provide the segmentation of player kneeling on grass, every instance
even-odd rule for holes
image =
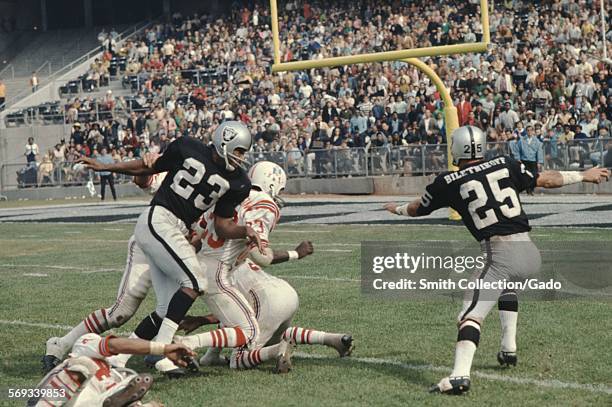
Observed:
[[[87,407],[160,406],[161,404],[154,402],[142,404],[140,401],[153,384],[151,375],[139,374],[129,369],[115,369],[108,363],[107,358],[120,353],[147,355],[163,355],[179,366],[186,366],[186,359],[195,354],[183,344],[163,344],[139,339],[121,338],[112,336],[102,337],[94,333],[88,333],[77,340],[68,359],[51,370],[37,386],[41,391],[42,397],[33,398],[28,401],[27,406],[62,406]]]
[[[151,286],[150,263],[132,235],[129,239],[125,269],[117,292],[117,296],[113,305],[93,311],[63,337],[52,337],[47,340],[45,354],[42,359],[44,374],[48,372],[60,363],[66,354],[72,347],[78,338],[88,333],[101,334],[110,329],[120,327],[130,320],[135,313],[146,296]],[[153,339],[161,322],[162,318],[153,311],[148,318],[151,327],[140,325],[133,337],[148,340]],[[156,192],[163,180],[166,173],[162,173],[143,177],[135,177],[135,183],[152,194]]]
[[[274,250],[268,246],[269,235],[277,224],[280,216],[279,203],[283,203],[279,195],[286,185],[286,176],[282,168],[272,162],[258,162],[249,171],[252,187],[249,197],[237,208],[236,220],[239,225],[249,225],[257,232],[265,247],[263,253],[243,239],[224,240],[216,238],[212,217],[201,224],[204,229],[199,234],[197,241],[202,247],[198,254],[202,261],[210,262],[211,257],[219,259],[217,265],[207,264],[207,270],[218,270],[215,274],[209,274],[209,287],[219,288],[210,292],[211,298],[206,302],[224,326],[235,326],[238,320],[237,315],[246,312],[235,307],[223,306],[234,301],[226,291],[233,280],[241,298],[248,299],[248,308],[252,309],[259,332],[254,345],[234,350],[229,365],[234,368],[252,368],[267,360],[277,358],[277,371],[283,373],[290,370],[291,342],[299,344],[321,344],[335,348],[341,356],[349,355],[352,348],[352,336],[328,333],[290,326],[299,305],[297,292],[285,281],[265,273],[261,268],[273,264],[300,259],[313,253],[312,242],[302,242],[294,251]],[[213,331],[200,334],[175,338],[193,349],[208,347],[207,354],[199,361],[204,365],[227,364],[219,355],[226,339]],[[188,333],[203,324],[214,322],[214,317],[189,317],[181,324]]]
[[[607,169],[595,168],[583,172],[565,171],[545,171],[539,174],[533,174],[521,163],[508,156],[501,156],[485,161],[486,137],[483,131],[476,127],[463,126],[452,133],[452,153],[454,164],[459,166],[459,171],[442,173],[427,187],[421,199],[399,206],[394,203],[385,204],[384,208],[395,214],[414,217],[429,215],[435,210],[449,206],[460,214],[465,225],[480,244],[486,259],[486,265],[472,277],[476,280],[481,280],[483,284],[515,279],[524,279],[538,272],[541,265],[541,257],[538,249],[531,241],[528,233],[531,229],[519,198],[519,193],[536,187],[555,188],[580,182],[597,184],[610,178],[610,173]],[[502,329],[501,350],[496,357],[501,365],[517,365],[516,331],[518,312],[518,299],[515,291],[473,289],[465,293],[463,308],[458,318],[458,333],[453,372],[431,388],[432,392],[452,394],[462,394],[470,389],[470,371],[474,354],[479,343],[481,326],[485,318],[494,305],[498,305]]]

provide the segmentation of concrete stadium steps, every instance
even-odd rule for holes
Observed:
[[[72,29],[68,30],[58,30],[45,32],[41,32],[34,36],[26,46],[9,61],[14,65],[15,77],[29,77],[33,71],[39,68],[47,61],[49,61],[51,72],[54,72],[86,53],[98,45],[97,35],[98,29]],[[49,71],[49,66],[45,66],[39,73],[41,75],[48,75]]]

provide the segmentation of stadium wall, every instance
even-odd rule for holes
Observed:
[[[396,176],[386,176],[382,177],[372,177],[333,179],[292,179],[287,182],[286,194],[331,194],[354,195],[390,195],[413,196],[419,195],[427,184],[432,180],[433,176],[400,177]],[[1,194],[11,200],[18,200],[75,199],[90,196],[86,186],[76,186],[72,187],[50,187],[15,189],[3,190]],[[536,189],[536,194],[542,193],[551,194],[612,194],[612,181],[598,186],[590,184],[577,184],[553,190]],[[116,184],[117,193],[119,198],[140,196],[146,198],[146,194],[133,184]],[[99,193],[99,185],[95,188]]]

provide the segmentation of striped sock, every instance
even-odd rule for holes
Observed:
[[[250,351],[246,350],[240,350],[234,353],[231,360],[230,364],[230,368],[245,369],[253,368],[262,363],[268,360],[276,358],[278,355],[280,344],[270,346]]]
[[[104,309],[100,309],[93,312],[85,318],[83,322],[84,322],[89,332],[94,333],[100,334],[110,329],[107,319],[106,310]]]
[[[181,342],[192,349],[196,349],[205,347],[222,348],[231,348],[240,347],[246,345],[246,338],[241,328],[222,328],[211,331],[194,335],[187,336],[182,338]]]
[[[64,350],[66,352],[70,350],[78,338],[88,333],[95,333],[100,334],[108,330],[109,326],[106,317],[106,309],[101,309],[95,311],[90,314],[67,334],[59,340],[60,344]]]
[[[289,340],[293,338],[296,344],[316,344],[325,345],[326,332],[307,329],[300,327],[290,327],[285,330],[283,335],[283,339]]]

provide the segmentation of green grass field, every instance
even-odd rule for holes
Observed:
[[[302,261],[269,267],[269,272],[286,278],[300,294],[301,306],[295,320],[296,325],[324,330],[354,334],[356,348],[351,358],[338,359],[329,348],[299,346],[292,373],[280,376],[272,373],[272,363],[253,371],[233,371],[223,368],[203,368],[200,376],[173,382],[159,376],[147,398],[163,401],[167,406],[302,405],[474,405],[561,406],[612,405],[612,376],[610,372],[612,336],[612,304],[604,302],[522,302],[519,323],[519,367],[508,369],[499,368],[495,359],[499,344],[499,319],[493,311],[484,325],[480,346],[474,361],[471,391],[466,396],[455,397],[427,394],[427,388],[451,371],[456,333],[456,316],[461,307],[460,300],[445,299],[423,302],[372,299],[360,293],[359,241],[365,240],[472,239],[463,228],[422,226],[282,226],[272,236],[272,243],[280,248],[290,248],[306,238],[315,242],[315,255]],[[0,224],[0,390],[0,405],[7,404],[6,389],[33,387],[41,377],[40,362],[46,338],[66,333],[64,326],[75,324],[94,309],[112,304],[124,265],[127,240],[134,227],[130,224],[71,225],[61,224]],[[533,232],[534,240],[585,239],[585,230],[539,229]],[[119,331],[128,333],[154,305],[151,295],[136,316]],[[588,240],[612,240],[609,231],[591,229]],[[141,371],[146,370],[140,358],[134,358],[130,366]],[[206,313],[203,302],[197,301],[192,313]]]

